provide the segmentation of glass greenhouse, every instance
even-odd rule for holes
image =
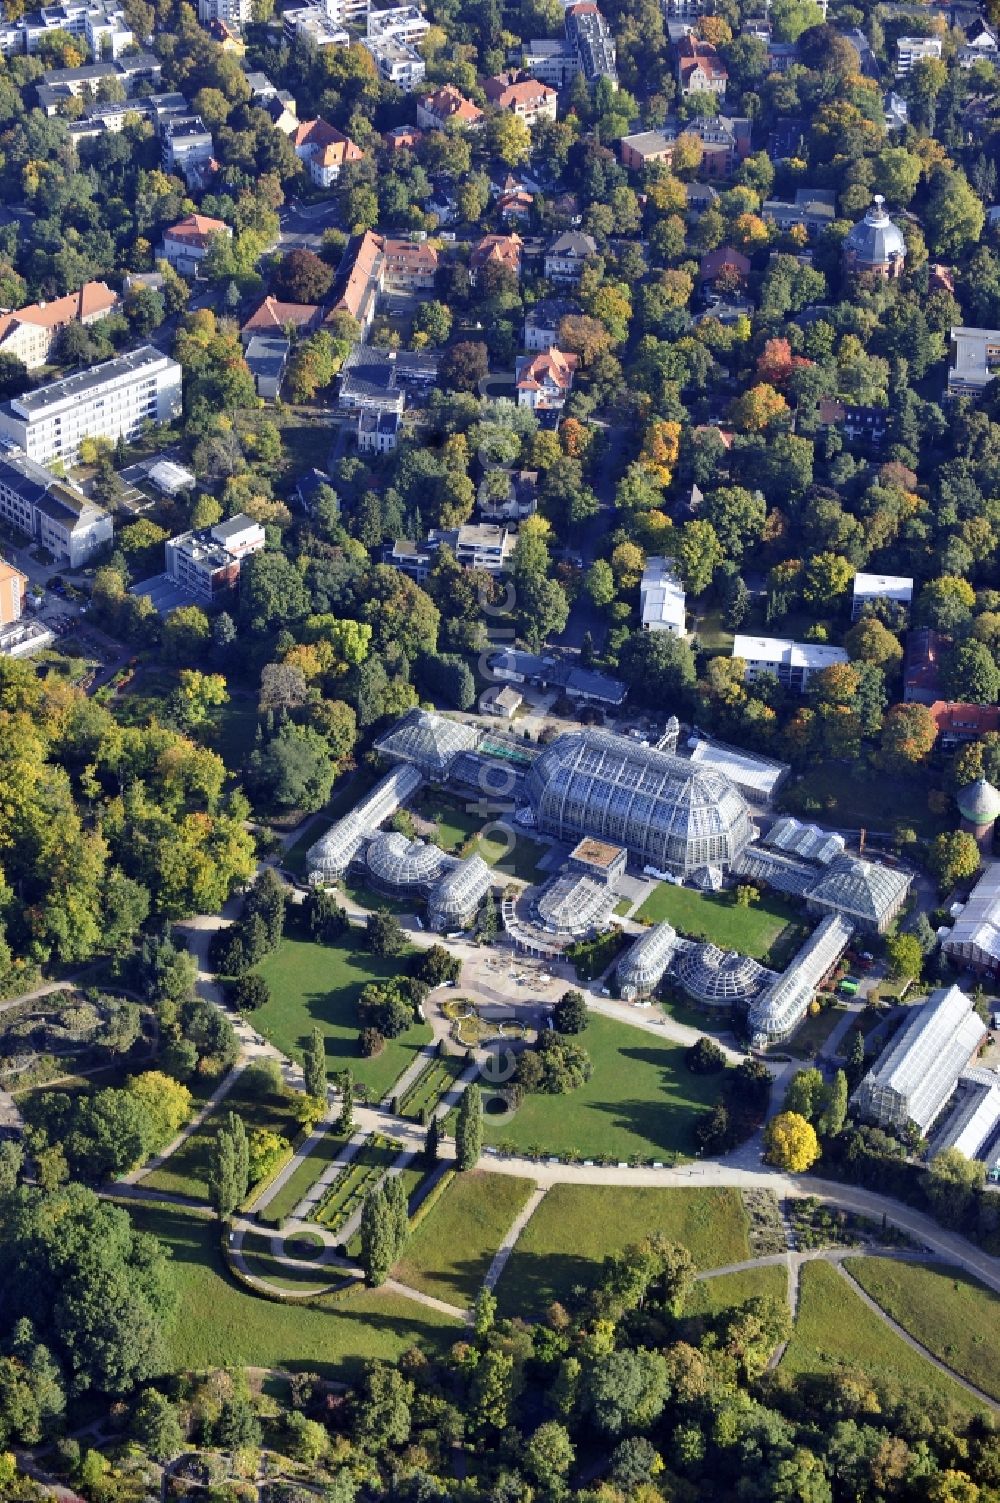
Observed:
[[[652,995],[664,975],[674,953],[677,942],[677,932],[669,922],[664,921],[656,925],[634,942],[621,958],[616,969],[616,979],[621,996],[627,1001],[642,1000]]]
[[[447,777],[452,761],[462,752],[470,751],[478,745],[480,734],[474,727],[431,712],[414,709],[393,725],[375,744],[378,751],[391,759],[415,765],[430,781],[441,782]]]
[[[686,992],[698,1001],[710,1005],[727,1005],[738,1002],[746,1002],[758,995],[774,975],[753,959],[734,951],[724,951],[710,943],[700,943],[692,946],[679,956],[675,965],[676,977]]]
[[[749,1009],[748,1024],[753,1044],[759,1048],[787,1038],[802,1020],[821,982],[840,958],[846,948],[853,930],[852,925],[839,915],[831,915],[824,919],[794,957],[785,971]]]
[[[418,839],[410,840],[403,834],[394,831],[377,835],[368,847],[365,859],[370,878],[374,886],[388,892],[408,893],[428,890],[437,881],[449,860],[439,848]]]
[[[451,868],[441,879],[431,894],[428,906],[428,916],[431,928],[439,932],[467,927],[475,917],[491,885],[492,879],[491,869],[480,855],[472,855]]]
[[[564,935],[570,938],[582,937],[605,926],[617,902],[616,894],[604,884],[590,877],[571,873],[557,878],[540,889],[533,903],[535,916],[540,926],[549,934]]]
[[[415,766],[400,766],[388,773],[358,806],[332,826],[307,852],[307,868],[311,882],[340,880],[345,876],[364,840],[372,835],[385,820],[391,817],[420,786],[423,780]]]
[[[728,868],[751,841],[754,832],[745,799],[724,775],[676,756],[604,731],[589,730],[563,735],[543,751],[527,775],[526,790],[541,830],[565,841],[589,834],[626,847],[635,862],[684,877],[709,864]]]
[[[908,873],[879,864],[841,855],[834,860],[815,884],[805,894],[809,907],[816,912],[840,912],[863,929],[884,932],[901,909],[912,879]]]
[[[935,991],[923,1006],[916,1009],[859,1085],[852,1099],[859,1114],[883,1127],[902,1129],[912,1120],[923,1134],[932,1125],[951,1096],[959,1078],[985,1037],[986,1028],[973,1009],[972,1000],[955,985]]]

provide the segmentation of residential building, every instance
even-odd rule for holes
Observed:
[[[579,231],[571,230],[562,233],[546,248],[544,259],[544,275],[551,280],[566,283],[579,283],[586,261],[597,254],[597,245],[594,237]]]
[[[79,291],[46,303],[37,303],[0,316],[0,352],[19,358],[30,371],[47,364],[61,333],[73,323],[89,326],[105,318],[119,306],[119,296],[103,282],[93,281],[85,284]]]
[[[618,87],[618,79],[614,39],[605,19],[593,0],[579,0],[566,8],[564,22],[566,37],[576,49],[578,65],[589,87],[593,88],[600,79],[604,79],[616,91]]]
[[[401,5],[382,10],[368,9],[366,17],[366,35],[369,40],[377,41],[387,38],[414,45],[423,40],[432,25],[416,5]]]
[[[796,692],[804,692],[811,676],[832,666],[849,662],[848,655],[844,649],[817,643],[798,643],[794,641],[737,634],[734,638],[731,657],[745,662],[744,679],[752,684],[760,673],[772,674],[784,688]]]
[[[241,328],[241,339],[245,347],[254,336],[286,337],[289,330],[298,335],[304,336],[316,331],[322,320],[322,310],[319,306],[287,302],[268,295]]]
[[[394,152],[404,150],[414,151],[423,138],[423,132],[413,126],[405,125],[393,128],[383,133],[383,140],[390,151]]]
[[[428,543],[433,546],[448,546],[464,568],[480,570],[492,574],[500,574],[508,565],[518,540],[517,530],[490,523],[467,523],[455,529],[432,530],[428,535]]]
[[[902,36],[897,39],[897,49],[896,78],[902,78],[908,76],[916,62],[928,59],[940,59],[942,54],[942,42],[940,36]]]
[[[1000,734],[1000,705],[985,705],[939,700],[929,706],[937,727],[938,745],[943,752],[952,752],[960,745],[979,739],[988,734]]]
[[[165,171],[180,174],[189,188],[204,187],[215,166],[213,137],[198,114],[174,115],[165,123],[161,138],[162,163]]]
[[[534,514],[537,508],[538,471],[509,471],[502,469],[489,469],[480,482],[477,495],[477,505],[482,519],[494,521],[517,521]],[[500,494],[494,482],[497,476],[505,477],[506,490]]]
[[[669,166],[672,161],[675,141],[676,137],[661,130],[647,130],[623,137],[619,140],[619,151],[623,166],[633,170],[640,170],[653,162],[664,161]]]
[[[516,386],[519,406],[526,407],[534,411],[560,411],[571,391],[578,363],[578,355],[566,354],[553,346],[534,355],[518,357],[516,361]]]
[[[229,26],[241,29],[252,20],[252,0],[198,0],[198,20],[204,25],[217,21],[224,23]]]
[[[177,224],[164,231],[163,241],[159,249],[159,258],[167,261],[174,269],[183,274],[197,275],[200,264],[208,254],[214,237],[219,235],[232,236],[232,228],[220,219],[195,213],[188,216]]]
[[[426,74],[426,66],[423,57],[411,43],[399,40],[392,36],[383,36],[364,40],[363,44],[371,55],[381,78],[408,93],[417,89],[423,84]]]
[[[509,270],[520,280],[522,252],[525,244],[516,232],[507,235],[488,234],[481,239],[473,249],[470,258],[470,273],[472,281],[476,281],[479,273],[487,266],[498,266]]]
[[[346,248],[334,283],[332,313],[346,312],[360,324],[363,334],[370,328],[376,312],[378,295],[381,290],[383,270],[382,239],[369,230],[360,236],[352,237]]]
[[[543,119],[555,121],[556,117],[558,96],[556,90],[530,76],[526,77],[513,71],[486,79],[483,86],[487,100],[496,108],[515,114],[531,127]]]
[[[911,603],[913,594],[913,579],[908,577],[860,572],[855,575],[853,585],[852,620],[857,620],[867,607],[880,600],[890,600],[908,608]]]
[[[258,397],[266,401],[276,401],[279,397],[282,382],[290,350],[289,340],[282,335],[266,334],[254,334],[245,342],[244,351],[245,362],[253,378]]]
[[[534,196],[523,189],[503,191],[497,200],[497,211],[506,223],[523,224],[530,220],[534,203]]]
[[[686,636],[685,590],[677,574],[673,560],[663,556],[649,556],[646,560],[640,586],[640,609],[642,630],[654,632],[664,631],[681,638]]]
[[[972,23],[965,28],[965,42],[959,47],[958,56],[959,67],[970,68],[978,61],[985,60],[996,64],[1000,58],[1000,41],[997,30],[979,15]]]
[[[391,545],[385,544],[383,549],[382,562],[406,574],[418,583],[424,583],[437,558],[437,546],[427,542],[417,543],[407,539],[397,539]]]
[[[902,275],[906,253],[905,241],[901,231],[884,210],[884,197],[876,195],[863,220],[856,224],[846,236],[843,245],[844,266],[851,273],[882,279],[895,279]]]
[[[448,122],[453,120],[467,128],[477,128],[484,119],[483,111],[469,100],[452,84],[445,84],[431,93],[422,95],[418,98],[416,112],[418,126],[427,129],[443,129]]]
[[[751,123],[745,117],[720,116],[696,118],[689,121],[667,120],[661,129],[640,132],[622,138],[618,146],[623,165],[633,170],[640,170],[649,163],[662,160],[669,167],[672,163],[677,136],[681,134],[698,136],[702,146],[701,174],[706,177],[719,178],[728,177],[751,150]]]
[[[123,10],[111,0],[107,3],[75,3],[70,0],[66,3],[24,13],[16,20],[0,24],[0,55],[35,54],[45,38],[55,31],[65,32],[76,38],[84,38],[95,60],[109,59],[116,60],[134,41],[133,33],[128,27]]]
[[[482,703],[484,712],[511,721],[523,702],[523,696],[509,685],[499,690],[489,690],[483,697]]]
[[[947,390],[950,395],[977,395],[994,379],[1000,367],[1000,330],[953,325],[950,330],[951,348]]]
[[[531,352],[547,350],[557,343],[560,324],[564,318],[579,315],[582,311],[580,305],[570,300],[561,298],[546,298],[526,311],[523,330],[523,341],[525,349]]]
[[[863,441],[877,448],[888,438],[891,413],[889,407],[864,404],[847,403],[831,397],[821,397],[817,405],[817,420],[820,426],[833,426],[850,441]]]
[[[389,293],[406,294],[433,291],[439,260],[438,250],[427,242],[385,237],[382,244],[383,265],[382,282],[383,290]]]
[[[889,90],[884,99],[885,124],[887,132],[905,130],[909,123],[909,105],[907,100],[900,94],[895,91]]]
[[[783,234],[797,228],[804,230],[809,239],[815,239],[832,224],[836,216],[836,194],[834,190],[806,188],[796,189],[794,200],[790,202],[774,199],[765,201],[762,206],[761,215],[765,222],[774,224]]]
[[[336,181],[344,164],[348,162],[361,160],[364,154],[358,146],[338,129],[318,118],[300,124],[291,139],[297,157],[304,162],[311,180],[317,187],[328,188]]]
[[[239,514],[210,528],[182,534],[168,540],[165,546],[166,575],[173,583],[197,600],[210,604],[230,594],[237,584],[243,559],[264,549],[266,540],[263,526],[243,514]]]
[[[707,299],[717,296],[719,291],[734,291],[747,280],[751,269],[750,259],[730,246],[721,246],[703,256],[699,264],[698,286],[701,296]]]
[[[122,56],[119,60],[97,62],[73,68],[53,69],[43,73],[41,82],[35,86],[39,106],[47,116],[52,117],[58,114],[68,99],[95,97],[102,83],[113,79],[120,83],[128,96],[140,82],[158,83],[162,73],[162,65],[152,54],[142,53]]]
[[[579,56],[576,44],[567,38],[534,40],[523,43],[521,59],[523,70],[532,77],[558,90],[565,88],[580,69]]]
[[[991,977],[1000,976],[1000,866],[994,863],[986,867],[942,943],[942,951],[958,967]]]
[[[83,438],[104,438],[113,443],[120,438],[135,439],[145,422],[169,423],[181,414],[181,365],[148,345],[28,392],[0,406],[0,432],[27,453],[28,457],[43,465],[58,460],[68,464],[76,461]]]
[[[206,25],[206,29],[209,35],[224,53],[233,54],[241,59],[245,56],[247,48],[238,28],[226,21],[217,18],[209,21]]]
[[[67,127],[71,139],[75,142],[85,139],[96,139],[103,135],[120,133],[128,121],[149,120],[160,137],[168,119],[189,113],[188,105],[183,95],[172,92],[138,97],[132,97],[120,102],[105,103],[93,101],[85,103],[83,116],[79,120],[69,121]]]
[[[358,416],[356,435],[359,452],[384,454],[393,451],[397,447],[402,421],[401,415],[398,411],[384,412],[361,410]]]
[[[300,39],[316,50],[349,47],[351,39],[349,33],[341,24],[330,20],[325,10],[315,3],[284,9],[281,20],[285,39],[291,46]]]
[[[415,352],[390,350],[357,343],[346,357],[340,375],[339,404],[342,409],[382,411],[403,413],[406,391],[419,395],[431,389],[437,380],[438,356],[430,351]]]
[[[10,626],[21,619],[29,578],[4,560],[0,560],[0,627]]]
[[[722,97],[725,93],[728,82],[728,72],[721,57],[713,45],[691,34],[683,38],[677,45],[675,69],[680,93],[685,97],[696,92],[709,92]]]
[[[972,1000],[955,986],[937,989],[923,1005],[910,1011],[904,1023],[853,1094],[852,1102],[858,1115],[886,1129],[902,1133],[911,1121],[924,1136],[939,1117],[955,1090],[962,1072],[967,1068],[986,1037],[986,1028],[973,1009]]]
[[[942,657],[951,646],[951,640],[930,628],[916,628],[909,631],[906,636],[903,679],[904,685],[904,702],[917,702],[930,706],[941,700],[943,696],[940,675]]]
[[[0,441],[0,517],[7,525],[43,546],[56,560],[73,568],[80,566],[113,540],[112,516],[68,482],[58,479],[13,444]]]

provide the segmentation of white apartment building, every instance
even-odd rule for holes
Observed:
[[[424,60],[413,45],[388,36],[375,39],[365,39],[363,43],[375,62],[379,75],[384,81],[394,84],[404,92],[411,93],[425,83],[426,67]]]
[[[87,499],[75,486],[57,479],[14,445],[0,440],[0,518],[16,530],[41,544],[59,561],[77,568],[113,538],[113,519],[103,508]]]
[[[210,603],[232,591],[238,580],[243,559],[264,549],[266,539],[263,527],[244,514],[238,514],[232,518],[207,529],[189,532],[168,540],[165,545],[166,576],[187,593],[199,600]]]
[[[868,573],[858,573],[853,580],[852,620],[857,620],[866,605],[880,599],[890,600],[907,606],[911,603],[913,594],[913,579],[908,577]]]
[[[656,632],[665,631],[682,638],[686,636],[685,591],[676,573],[673,561],[663,556],[650,556],[646,561],[640,586],[641,619],[643,630]]]
[[[286,40],[292,45],[300,37],[317,49],[347,47],[350,43],[350,35],[340,23],[330,20],[328,12],[318,5],[311,4],[284,10],[282,14],[283,31]]]
[[[214,156],[214,145],[211,133],[197,114],[171,116],[164,126],[162,137],[162,158],[164,170],[168,172],[181,173],[189,187],[208,170]]]
[[[916,37],[904,36],[897,39],[897,54],[896,77],[901,78],[907,76],[918,61],[931,58],[940,59],[942,55],[942,45],[940,37]]]
[[[369,40],[391,39],[412,44],[419,43],[430,29],[430,23],[416,5],[403,5],[384,10],[368,11],[366,18],[366,35]]]
[[[785,639],[778,639],[736,634],[731,655],[735,659],[742,659],[746,665],[744,675],[745,682],[753,683],[760,672],[773,674],[782,686],[796,692],[802,692],[807,686],[812,675],[832,666],[848,662],[848,653],[842,648],[813,643],[798,643]]]
[[[129,440],[138,435],[144,422],[167,423],[180,416],[182,375],[180,364],[148,345],[87,370],[36,388],[0,406],[0,433],[22,449],[30,459],[43,466],[58,460],[69,465],[77,460],[82,439],[103,437],[113,443],[120,437]]]
[[[951,358],[948,375],[948,393],[952,395],[978,394],[993,380],[1000,366],[1000,330],[960,326],[950,328]]]
[[[252,20],[252,0],[198,0],[198,13],[199,21],[206,25],[216,21],[224,23],[229,27],[242,28]]]
[[[0,55],[34,54],[45,36],[57,30],[85,39],[94,59],[116,60],[134,41],[133,33],[127,26],[123,10],[115,4],[69,3],[25,13],[15,21],[0,25]]]

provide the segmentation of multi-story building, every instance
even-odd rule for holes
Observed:
[[[936,990],[923,1005],[910,1011],[904,1023],[855,1091],[852,1101],[858,1115],[885,1128],[901,1131],[912,1121],[923,1135],[937,1120],[955,1090],[960,1077],[986,1038],[986,1028],[974,1010],[972,1000],[955,986]]]
[[[524,77],[512,72],[486,79],[483,86],[487,100],[497,108],[515,114],[531,126],[544,119],[556,120],[558,94],[554,88],[531,77]]]
[[[916,37],[912,36],[902,36],[897,39],[897,53],[896,78],[907,77],[917,62],[928,59],[940,59],[942,55],[942,42],[939,36]]]
[[[0,51],[3,55],[34,54],[44,39],[54,31],[66,32],[73,37],[85,38],[94,60],[116,59],[133,43],[134,37],[125,20],[124,11],[113,3],[68,3],[25,13],[16,20],[0,25]]]
[[[1000,366],[1000,330],[953,325],[950,330],[951,354],[948,376],[948,391],[950,395],[977,395],[995,378]]]
[[[560,324],[564,318],[579,315],[581,311],[580,305],[568,299],[556,298],[546,298],[527,310],[524,321],[523,334],[524,348],[530,352],[544,351],[557,344]]]
[[[287,303],[268,295],[241,328],[241,339],[245,346],[254,337],[274,337],[285,336],[290,330],[296,334],[304,336],[313,332],[321,325],[322,311],[318,305]]]
[[[761,215],[765,222],[774,224],[783,234],[795,228],[802,228],[810,239],[815,239],[832,224],[836,216],[836,195],[834,190],[802,188],[796,190],[793,201],[767,200],[762,206]]]
[[[203,187],[214,166],[214,144],[211,132],[197,114],[172,116],[165,124],[161,138],[162,159],[164,171],[180,173],[189,188]]]
[[[576,49],[578,66],[589,86],[593,88],[601,78],[617,90],[618,80],[614,39],[604,18],[593,0],[579,0],[567,7],[564,20],[566,37]]]
[[[68,482],[56,479],[50,472],[32,460],[14,444],[0,441],[0,518],[14,529],[41,544],[59,561],[75,568],[83,564],[97,551],[113,540],[113,523],[110,515]]]
[[[29,578],[4,560],[0,560],[0,627],[10,626],[21,618]]]
[[[264,549],[266,539],[263,527],[244,514],[238,514],[232,518],[207,529],[185,533],[168,540],[165,545],[166,574],[177,586],[196,599],[210,603],[231,593],[238,581],[243,559]]]
[[[908,577],[860,572],[855,575],[853,583],[852,620],[857,620],[867,606],[881,600],[893,601],[902,606],[908,607],[912,601],[914,582],[912,578]]]
[[[362,160],[363,152],[350,138],[320,118],[300,123],[292,139],[296,156],[305,163],[310,178],[315,185],[324,188],[331,186],[337,179],[344,164],[348,162]]]
[[[395,412],[361,411],[358,416],[357,427],[357,444],[360,452],[385,454],[393,451],[397,446],[402,420],[401,413]]]
[[[233,229],[223,221],[209,216],[192,214],[165,231],[159,251],[159,257],[183,274],[196,274],[201,263],[209,253],[213,241],[219,234],[231,238]]]
[[[222,22],[229,26],[241,29],[252,20],[252,0],[198,0],[198,16],[203,25],[218,21]]]
[[[382,284],[385,291],[391,293],[408,294],[433,290],[440,257],[436,248],[428,243],[385,237],[383,241],[383,269]]]
[[[529,76],[558,90],[565,88],[580,70],[578,50],[575,43],[567,38],[531,40],[523,44],[521,59],[523,69]]]
[[[465,568],[480,570],[493,574],[503,572],[508,565],[518,540],[518,530],[499,525],[485,523],[473,524],[467,523],[456,529],[432,530],[428,536],[428,542],[436,546],[445,545],[451,548],[457,561]]]
[[[642,630],[654,632],[665,631],[682,638],[686,636],[686,595],[672,559],[662,556],[649,556],[646,561],[640,585],[640,601]]]
[[[140,83],[158,85],[162,75],[162,66],[158,58],[149,53],[123,54],[118,60],[91,63],[79,67],[47,70],[42,76],[42,81],[36,85],[36,94],[39,106],[48,117],[56,116],[70,98],[96,97],[102,83],[115,79],[130,96]]]
[[[562,233],[546,248],[544,259],[544,274],[548,279],[563,283],[579,283],[586,261],[597,254],[597,244],[593,237],[580,231],[570,230]]]
[[[725,94],[728,82],[728,72],[722,59],[714,46],[691,34],[681,39],[676,48],[676,74],[681,95],[686,96],[698,92],[711,92],[721,97]]]
[[[369,40],[380,40],[387,37],[413,45],[419,43],[430,29],[431,24],[416,5],[401,5],[382,10],[368,10],[366,18],[366,35]]]
[[[91,325],[106,317],[118,307],[120,297],[103,282],[87,282],[79,291],[47,303],[34,304],[0,316],[0,353],[9,354],[21,360],[28,369],[35,369],[47,363],[61,333],[72,323]]]
[[[571,391],[579,358],[574,354],[564,354],[556,346],[532,355],[518,357],[516,363],[516,385],[518,405],[536,411],[561,411]]]
[[[785,639],[776,639],[737,634],[734,639],[731,656],[744,662],[744,679],[752,684],[760,673],[772,674],[782,686],[795,692],[802,692],[807,686],[811,676],[832,666],[848,662],[848,653],[842,648],[813,643],[798,643]]]
[[[521,262],[524,243],[519,235],[513,233],[508,235],[488,234],[481,239],[473,249],[470,258],[470,274],[474,283],[485,267],[494,266],[507,268],[520,280]]]
[[[0,405],[0,434],[7,437],[37,463],[75,463],[83,438],[102,438],[113,442],[136,438],[145,422],[167,423],[180,416],[182,372],[179,364],[148,344],[90,369],[42,386]]]
[[[418,50],[410,43],[398,40],[390,35],[364,40],[363,44],[371,55],[381,78],[409,94],[423,85],[426,74],[426,64]]]
[[[318,51],[327,48],[347,48],[350,43],[350,35],[343,25],[330,20],[327,11],[314,3],[283,10],[282,23],[285,40],[292,46],[300,38]]]
[[[675,145],[679,135],[694,136],[701,142],[702,158],[699,170],[702,176],[713,178],[728,177],[751,151],[751,122],[746,117],[719,116],[686,120],[668,119],[661,129],[641,132],[621,138],[620,153],[623,165],[637,171],[654,161],[664,161],[668,167],[672,164]]]
[[[477,128],[484,119],[483,110],[467,99],[453,84],[445,84],[433,92],[419,97],[417,101],[417,124],[424,129],[442,129],[452,120],[468,128]]]
[[[97,139],[103,135],[120,133],[129,120],[149,120],[160,136],[169,118],[190,113],[188,104],[183,95],[171,92],[108,103],[93,101],[86,105],[83,116],[78,120],[68,122],[68,132],[74,143],[87,139]]]

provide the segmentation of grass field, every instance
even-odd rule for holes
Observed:
[[[922,1389],[965,1412],[978,1411],[980,1407],[969,1395],[905,1344],[895,1333],[867,1308],[832,1266],[817,1260],[802,1265],[799,1306],[793,1336],[782,1359],[781,1367],[794,1373],[827,1373],[841,1369],[862,1369],[872,1378],[892,1381],[911,1396]]]
[[[534,1188],[532,1181],[474,1170],[457,1176],[415,1231],[392,1275],[404,1284],[463,1308],[474,1304],[493,1257],[511,1223],[528,1200]]]
[[[258,970],[272,988],[269,1002],[253,1014],[253,1025],[283,1052],[299,1059],[313,1027],[318,1026],[325,1037],[328,1071],[333,1074],[348,1067],[374,1098],[380,1098],[410,1063],[415,1052],[431,1039],[428,1025],[417,1023],[398,1039],[388,1041],[380,1056],[365,1060],[358,1049],[357,997],[369,981],[383,981],[401,973],[407,957],[377,958],[362,949],[350,933],[343,941],[329,947],[295,939],[284,939],[276,952],[265,959]]]
[[[272,1249],[272,1232],[250,1232],[245,1236],[242,1249],[249,1272],[280,1289],[301,1295],[308,1294],[326,1285],[338,1283],[343,1276],[342,1271],[336,1267],[328,1268],[318,1264],[309,1267],[291,1268],[276,1257]]]
[[[586,1032],[579,1038],[593,1061],[593,1073],[588,1083],[565,1095],[528,1094],[512,1116],[495,1122],[486,1111],[485,1138],[490,1143],[510,1143],[520,1151],[538,1149],[555,1154],[577,1153],[586,1159],[606,1154],[625,1160],[634,1155],[661,1161],[672,1155],[685,1156],[691,1152],[690,1128],[696,1114],[719,1099],[720,1076],[695,1076],[684,1067],[683,1048],[623,1022],[592,1015]]]
[[[731,1189],[658,1189],[645,1187],[558,1185],[549,1190],[522,1233],[498,1285],[497,1294],[504,1314],[537,1317],[555,1300],[565,1300],[577,1284],[589,1282],[606,1255],[657,1231],[688,1248],[697,1266],[703,1270],[749,1258],[745,1215],[738,1191]]]
[[[246,1071],[239,1079],[231,1091],[165,1162],[142,1180],[143,1188],[205,1200],[209,1197],[207,1178],[210,1146],[225,1115],[232,1110],[242,1118],[249,1134],[254,1128],[264,1128],[276,1132],[291,1142],[300,1127],[290,1109],[292,1098],[287,1095],[269,1094],[261,1099],[248,1086],[248,1077],[253,1071]]]
[[[543,844],[532,840],[519,831],[510,841],[505,840],[502,833],[482,835],[469,842],[462,855],[477,854],[499,874],[529,883],[536,883],[547,875],[540,870],[539,864],[549,848]]]
[[[788,1276],[784,1266],[767,1265],[700,1281],[697,1281],[684,1309],[684,1316],[716,1316],[755,1297],[770,1297],[781,1302],[786,1300]]]
[[[705,893],[663,882],[648,897],[636,914],[638,921],[653,923],[668,920],[684,935],[713,942],[723,949],[732,949],[761,960],[786,960],[800,941],[802,926],[796,913],[785,901],[773,894],[764,895],[749,908],[737,906],[731,894]]]
[[[315,1182],[343,1150],[345,1139],[334,1132],[332,1125],[310,1154],[296,1168],[286,1182],[262,1211],[268,1219],[280,1221],[289,1216]]]
[[[168,1342],[168,1361],[172,1371],[248,1365],[314,1371],[347,1380],[356,1375],[362,1361],[372,1358],[394,1361],[414,1343],[434,1352],[451,1343],[461,1328],[440,1313],[383,1290],[362,1291],[318,1308],[284,1306],[256,1297],[234,1282],[225,1267],[219,1244],[219,1228],[214,1222],[167,1207],[128,1205],[136,1226],[155,1233],[173,1255],[169,1273],[179,1296],[177,1317]]]
[[[1000,1352],[996,1341],[1000,1327],[1000,1297],[957,1268],[930,1267],[875,1258],[851,1258],[846,1267],[872,1298],[917,1340],[943,1362],[978,1387],[1000,1400]]]

